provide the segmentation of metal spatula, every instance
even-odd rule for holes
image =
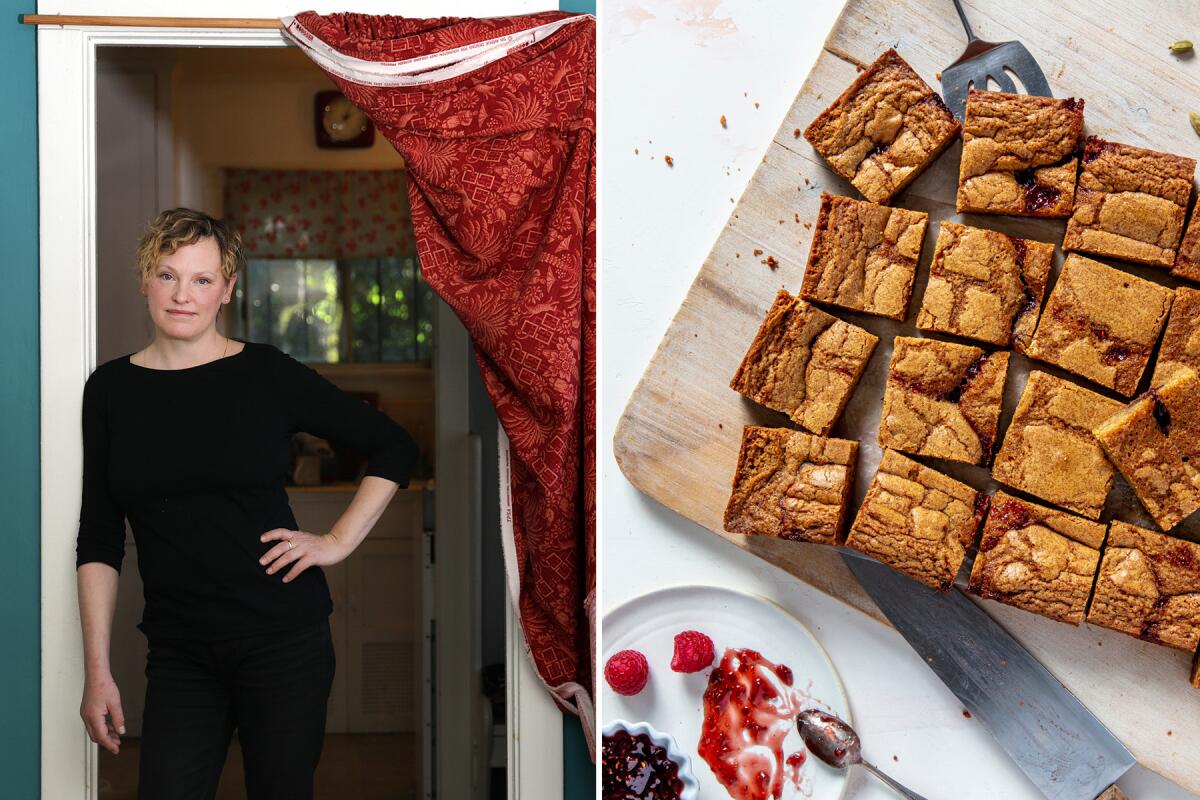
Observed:
[[[995,43],[979,40],[974,34],[959,0],[952,0],[968,37],[968,43],[962,55],[952,64],[942,71],[941,84],[944,101],[960,122],[964,120],[968,90],[972,86],[981,90],[987,89],[989,78],[995,81],[1004,93],[1017,93],[1017,87],[1005,68],[1015,74],[1028,94],[1048,97],[1052,96],[1044,73],[1026,47],[1018,41]]]

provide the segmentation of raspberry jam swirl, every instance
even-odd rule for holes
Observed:
[[[711,672],[704,696],[704,718],[698,752],[734,800],[763,800],[782,797],[787,782],[805,797],[812,795],[811,779],[804,769],[807,753],[804,749],[785,755],[784,740],[794,728],[796,713],[812,704],[811,694],[793,688],[793,674],[786,665],[772,663],[755,650],[728,648],[719,665]]]
[[[678,765],[668,755],[664,748],[657,745],[644,734],[633,735],[623,730],[618,730],[612,736],[603,736],[603,800],[637,800],[644,798],[655,800],[679,800],[684,787],[682,780],[678,776]]]

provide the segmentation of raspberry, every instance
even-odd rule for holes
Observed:
[[[649,668],[647,660],[643,654],[635,650],[624,650],[615,654],[607,661],[604,671],[605,679],[616,693],[628,696],[637,695],[645,686],[649,677]]]
[[[674,638],[674,654],[670,666],[673,671],[685,673],[692,673],[700,671],[710,666],[714,660],[715,654],[714,645],[710,637],[698,631],[688,630],[677,634]]]

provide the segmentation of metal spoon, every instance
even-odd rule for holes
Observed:
[[[805,709],[797,715],[798,729],[808,749],[825,763],[837,769],[845,769],[854,764],[861,765],[900,795],[909,800],[926,800],[925,798],[909,790],[885,774],[861,757],[861,743],[857,734],[849,724],[834,715],[815,709]]]

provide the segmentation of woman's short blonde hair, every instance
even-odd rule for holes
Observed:
[[[142,285],[152,278],[162,256],[173,254],[179,247],[192,244],[204,238],[214,238],[220,252],[222,276],[228,281],[245,268],[245,258],[240,234],[224,222],[202,212],[186,208],[173,208],[162,212],[148,225],[139,242],[136,267]]]

